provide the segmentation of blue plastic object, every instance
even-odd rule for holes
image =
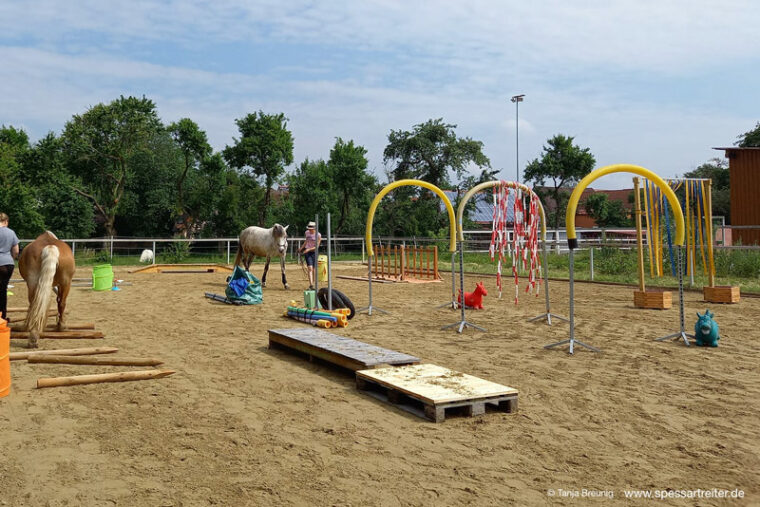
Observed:
[[[242,277],[240,278],[234,279],[229,282],[229,286],[239,298],[241,296],[244,294],[249,283],[249,281]]]

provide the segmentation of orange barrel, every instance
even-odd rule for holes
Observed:
[[[10,376],[10,361],[9,357],[10,347],[10,329],[4,319],[0,318],[0,398],[7,396],[10,392],[11,379]]]

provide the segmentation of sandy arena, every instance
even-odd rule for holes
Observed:
[[[134,283],[116,293],[73,288],[69,300],[69,322],[95,322],[105,340],[41,340],[41,349],[115,345],[122,356],[161,358],[177,374],[158,380],[35,390],[36,378],[125,370],[129,367],[12,363],[13,392],[1,401],[0,505],[150,505],[155,506],[238,505],[646,505],[654,502],[625,500],[624,489],[662,490],[743,489],[745,500],[656,500],[657,505],[760,505],[760,299],[744,299],[737,306],[711,305],[723,336],[716,350],[651,341],[678,329],[677,307],[664,312],[633,309],[632,289],[576,283],[576,338],[603,349],[603,353],[543,349],[543,345],[568,338],[568,325],[525,322],[543,311],[543,297],[522,296],[519,306],[512,304],[513,285],[507,280],[504,300],[497,300],[494,278],[482,278],[489,292],[484,310],[468,312],[469,319],[489,332],[439,330],[442,325],[458,321],[458,312],[434,307],[450,299],[450,277],[437,284],[374,284],[374,303],[393,315],[356,316],[347,328],[330,331],[413,355],[434,363],[519,389],[519,411],[515,414],[491,413],[478,417],[451,417],[441,424],[431,423],[356,391],[351,375],[267,346],[267,329],[308,326],[280,316],[289,300],[301,298],[308,281],[298,265],[288,266],[292,290],[284,291],[274,271],[260,307],[233,307],[203,298],[204,291],[223,294],[225,274],[128,274],[126,268],[116,268],[117,277]],[[334,282],[358,307],[367,305],[367,282],[340,280]],[[568,283],[551,282],[553,311],[567,316]],[[706,307],[697,293],[686,293],[687,328]],[[615,499],[575,499],[568,495],[585,490],[611,491]],[[17,282],[8,306],[26,306],[26,285]],[[365,267],[340,264],[333,274],[363,275]],[[25,350],[25,340],[12,340],[11,351]],[[481,277],[467,276],[466,287],[470,291]],[[87,267],[76,276],[91,276]]]

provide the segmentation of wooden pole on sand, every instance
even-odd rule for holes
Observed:
[[[114,347],[92,347],[88,348],[60,349],[38,350],[15,352],[10,352],[10,360],[26,360],[31,355],[61,355],[74,356],[100,354],[106,354],[118,352],[119,349]]]
[[[636,232],[638,255],[639,290],[645,293],[644,263],[642,229],[642,223],[641,214],[639,178],[635,177],[633,178],[635,198],[635,208],[634,208],[636,228]]]
[[[106,357],[73,356],[65,355],[39,354],[41,355],[31,354],[28,358],[29,363],[75,364],[82,365],[103,365],[126,366],[157,366],[163,364],[163,361],[152,358]]]
[[[65,377],[41,378],[37,380],[37,388],[53,387],[99,383],[134,381],[161,378],[174,374],[175,370],[146,370],[142,371],[124,372],[102,374],[84,375]]]

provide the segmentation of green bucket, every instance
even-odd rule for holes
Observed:
[[[111,290],[113,283],[114,273],[110,264],[105,264],[101,265],[93,266],[93,290],[100,291]]]

